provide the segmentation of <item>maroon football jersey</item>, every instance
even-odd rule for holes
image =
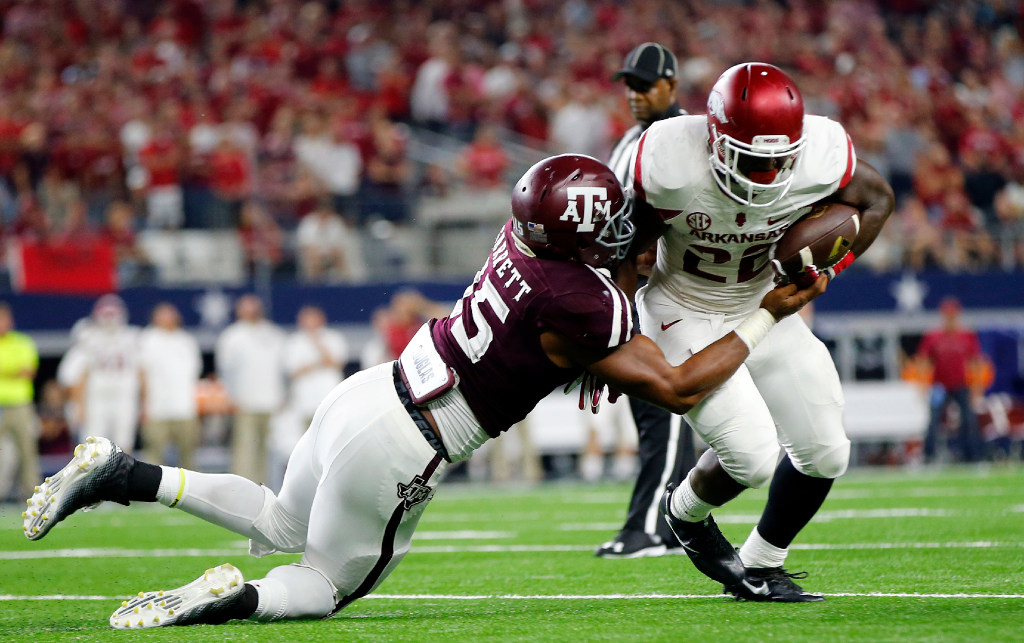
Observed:
[[[575,379],[582,370],[558,368],[548,359],[541,346],[540,333],[546,330],[555,330],[581,345],[588,347],[615,347],[630,340],[633,332],[631,307],[627,297],[606,274],[581,263],[539,258],[526,253],[513,237],[510,220],[499,235],[487,261],[448,317],[436,322],[432,330],[434,343],[443,358],[457,373],[461,390],[485,431],[493,437],[524,418],[553,389]]]

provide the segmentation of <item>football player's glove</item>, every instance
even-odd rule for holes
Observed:
[[[597,414],[606,386],[598,377],[586,371],[577,378],[566,384],[562,392],[567,395],[579,385],[579,397],[578,408],[584,412],[588,407],[593,414]],[[609,403],[615,403],[622,393],[609,385],[607,398]]]
[[[776,276],[775,281],[777,285],[786,285],[792,282],[801,288],[807,288],[814,284],[820,275],[825,274],[831,280],[853,263],[855,256],[852,251],[848,251],[841,259],[831,266],[822,270],[812,264],[805,266],[802,273],[798,276],[792,279],[786,274],[778,260],[772,260],[771,264]]]

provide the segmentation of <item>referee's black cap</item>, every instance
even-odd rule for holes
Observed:
[[[623,67],[611,76],[611,81],[617,81],[627,75],[636,77],[648,82],[654,83],[661,78],[675,78],[677,71],[677,63],[675,55],[667,48],[657,42],[645,42],[634,49],[626,56]]]

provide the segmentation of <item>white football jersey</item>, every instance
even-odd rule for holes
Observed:
[[[790,190],[780,201],[768,207],[745,207],[720,190],[712,174],[706,116],[686,115],[657,122],[650,127],[640,141],[634,165],[634,188],[672,228],[658,241],[658,257],[648,288],[662,290],[671,300],[694,310],[718,313],[738,313],[756,309],[765,292],[770,290],[774,275],[769,264],[769,249],[791,224],[810,211],[810,206],[845,186],[853,175],[856,161],[853,146],[842,125],[824,117],[805,115],[804,130],[807,142],[794,166],[794,178]]]
[[[132,326],[124,326],[108,329],[97,327],[90,327],[83,332],[73,350],[78,351],[82,360],[81,367],[87,373],[86,390],[87,399],[134,398],[138,396],[140,379],[139,374],[140,365],[139,356],[139,328]]]

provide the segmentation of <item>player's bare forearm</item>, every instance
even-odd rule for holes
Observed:
[[[682,365],[673,367],[667,361],[659,347],[649,338],[639,335],[603,359],[589,365],[588,370],[610,386],[632,397],[642,399],[678,414],[685,413],[729,378],[743,362],[749,353],[747,346],[734,332],[729,334],[688,359]]]
[[[868,163],[858,159],[856,170],[848,185],[835,193],[835,200],[845,203],[857,208],[861,213],[860,230],[850,250],[856,256],[860,256],[873,242],[880,232],[887,219],[893,211],[895,200],[892,188],[880,173]]]

